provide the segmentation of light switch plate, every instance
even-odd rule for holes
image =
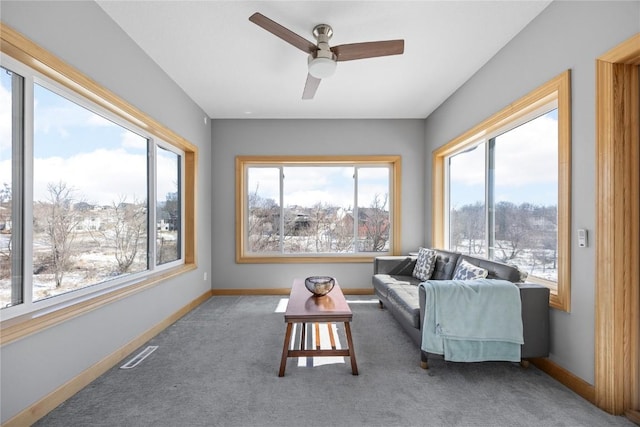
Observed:
[[[578,229],[578,246],[582,248],[587,247],[588,245],[588,233],[586,229]]]

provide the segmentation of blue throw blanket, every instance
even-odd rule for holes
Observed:
[[[422,350],[430,353],[443,354],[445,360],[458,362],[499,361],[520,361],[520,353],[523,336],[520,293],[518,287],[512,283],[504,280],[478,279],[469,281],[453,280],[439,280],[427,281],[420,284],[425,290],[426,294],[425,316],[422,331]]]

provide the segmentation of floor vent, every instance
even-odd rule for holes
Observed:
[[[158,348],[158,346],[148,346],[138,354],[131,359],[126,363],[119,368],[122,369],[130,369],[135,367],[138,365],[146,358]]]

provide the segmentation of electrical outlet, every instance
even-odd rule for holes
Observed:
[[[204,272],[204,281],[206,281],[208,276],[207,272]]]

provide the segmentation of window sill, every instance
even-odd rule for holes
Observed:
[[[186,264],[181,266],[150,275],[143,279],[131,285],[108,290],[88,298],[84,298],[75,302],[66,302],[57,306],[53,306],[9,319],[0,323],[0,346],[16,341],[25,337],[79,316],[108,304],[128,297],[139,292],[153,287],[170,278],[183,274],[196,268],[196,264]]]

